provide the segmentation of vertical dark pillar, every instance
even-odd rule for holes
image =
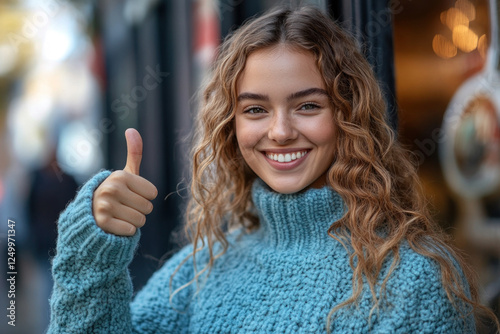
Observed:
[[[221,22],[221,31],[222,37],[226,36],[229,32],[236,29],[247,19],[254,16],[265,9],[261,2],[263,1],[254,1],[232,0],[220,0],[219,7],[220,16]]]
[[[393,14],[397,14],[402,8],[398,1],[388,0],[330,0],[329,9],[331,16],[356,35],[366,57],[371,64],[383,90],[387,105],[388,118],[393,129],[397,130],[398,120],[395,89],[394,66],[393,31]]]
[[[170,196],[165,200],[168,194],[175,192],[182,175],[182,169],[185,163],[179,156],[184,151],[180,145],[182,137],[190,126],[189,97],[190,99],[189,64],[190,41],[188,32],[190,24],[189,9],[190,1],[162,0],[149,9],[146,17],[136,22],[131,22],[124,17],[124,2],[119,0],[112,0],[100,3],[99,9],[106,59],[106,117],[110,119],[114,129],[106,134],[106,169],[123,169],[126,159],[126,150],[124,130],[129,127],[136,127],[142,135],[144,145],[141,175],[152,182],[158,189],[158,198],[153,201],[154,209],[147,219],[147,224],[141,230],[142,234],[139,249],[130,267],[135,289],[139,289],[160,265],[159,259],[173,249],[176,242],[170,239],[173,229],[180,225],[183,200],[177,195]]]
[[[147,225],[141,229],[142,233],[139,252],[131,266],[135,288],[139,289],[149,277],[161,265],[160,258],[171,256],[171,251],[177,249],[178,240],[171,240],[173,230],[182,225],[182,215],[183,199],[175,193],[178,185],[181,181],[186,162],[183,158],[186,150],[182,138],[189,132],[191,115],[189,106],[190,94],[189,52],[190,48],[189,27],[190,23],[189,2],[164,0],[160,2],[143,22],[137,28],[136,41],[136,52],[138,80],[137,84],[146,87],[147,98],[140,104],[141,108],[138,112],[139,129],[143,135],[144,144],[143,161],[140,174],[155,184],[158,189],[158,197],[153,201],[154,210],[148,217]],[[147,76],[149,80],[147,85],[143,83]]]
[[[166,218],[172,215],[163,199],[168,181],[168,176],[173,173],[168,162],[168,158],[172,145],[162,140],[164,134],[169,129],[164,129],[163,125],[166,119],[173,117],[173,110],[164,108],[162,101],[165,92],[173,87],[169,71],[162,62],[162,57],[159,46],[170,41],[161,41],[159,32],[161,25],[157,11],[151,11],[146,19],[134,25],[132,38],[134,43],[136,81],[131,89],[131,94],[137,101],[137,117],[138,127],[143,139],[143,157],[141,165],[141,176],[147,179],[157,187],[159,195],[153,202],[154,210],[147,218],[147,223],[141,230],[142,234],[138,252],[130,267],[135,288],[139,290],[153,272],[158,269],[158,259],[169,249],[167,241],[172,223]]]

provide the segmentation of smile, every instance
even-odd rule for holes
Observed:
[[[302,151],[300,151],[288,153],[282,154],[284,153],[278,153],[266,152],[266,156],[270,159],[274,161],[281,162],[290,162],[299,159],[307,154],[309,152],[306,150]]]

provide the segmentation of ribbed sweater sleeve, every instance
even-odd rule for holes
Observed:
[[[58,224],[58,231],[57,252],[52,265],[54,284],[52,295],[50,300],[51,312],[51,322],[47,333],[130,333],[132,329],[129,303],[133,292],[131,281],[127,267],[131,261],[140,236],[139,230],[133,237],[121,237],[106,233],[98,227],[92,214],[92,199],[94,190],[109,176],[110,171],[103,171],[95,176],[82,187],[75,198],[61,214]]]
[[[92,199],[94,191],[109,175],[109,170],[96,175],[84,185],[75,198],[61,214],[58,224],[57,252],[52,267],[54,283],[53,292],[50,300],[51,318],[48,333],[118,333],[122,334],[133,333],[182,333],[188,331],[189,321],[189,304],[192,294],[190,288],[183,289],[170,300],[170,293],[190,281],[193,277],[192,262],[189,258],[179,269],[170,284],[170,278],[180,264],[192,251],[192,246],[187,246],[169,259],[153,276],[131,304],[133,289],[128,269],[140,237],[140,230],[133,237],[121,237],[106,233],[97,226],[92,213]]]

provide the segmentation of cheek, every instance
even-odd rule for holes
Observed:
[[[235,128],[236,130],[236,137],[239,147],[242,152],[245,150],[251,149],[258,143],[259,137],[258,128],[254,125],[247,122],[240,120],[239,122],[237,119]]]
[[[335,126],[323,123],[317,127],[315,132],[311,132],[311,137],[309,137],[309,140],[313,141],[318,148],[318,159],[320,159],[318,162],[321,168],[332,165],[334,161],[337,154],[337,132]]]
[[[255,172],[255,168],[258,168],[259,164],[258,155],[256,151],[256,147],[259,142],[261,137],[262,127],[259,127],[254,124],[250,124],[244,121],[236,122],[236,137],[239,150],[241,156],[247,165],[251,170]]]
[[[331,120],[325,120],[321,122],[316,122],[315,124],[311,124],[305,131],[308,135],[309,140],[310,140],[319,146],[328,146],[335,147],[336,138],[337,132],[335,126]]]

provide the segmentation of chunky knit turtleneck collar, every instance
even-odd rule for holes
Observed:
[[[318,189],[310,189],[302,192],[291,194],[284,194],[278,193],[269,188],[262,180],[257,179],[253,185],[252,196],[254,204],[258,211],[261,226],[259,233],[269,245],[281,249],[318,250],[333,242],[327,231],[331,224],[341,218],[344,212],[344,204],[339,194],[329,187],[325,187]]]

